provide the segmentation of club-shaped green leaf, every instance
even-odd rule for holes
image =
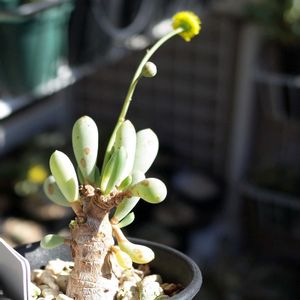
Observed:
[[[96,185],[97,184],[99,184],[100,180],[100,171],[98,167],[95,167],[95,171],[94,176]]]
[[[41,247],[47,249],[51,249],[59,246],[63,244],[65,239],[62,237],[58,235],[54,234],[49,234],[44,237],[43,238],[40,243]]]
[[[91,118],[87,116],[83,116],[76,121],[73,127],[72,134],[72,143],[75,156],[85,182],[86,183],[95,183],[95,170],[97,158],[98,150],[98,131],[96,123]]]
[[[80,183],[80,184],[84,184],[85,182],[84,178],[80,169],[78,165],[76,169],[77,171],[77,176]]]
[[[69,207],[70,205],[62,193],[57,184],[54,177],[51,174],[44,182],[43,186],[44,190],[45,193],[50,200],[55,203],[59,205]]]
[[[132,194],[134,196],[139,197],[148,202],[154,204],[162,202],[165,198],[167,194],[167,190],[165,185],[161,180],[154,178],[148,178],[143,180],[128,188],[128,189]]]
[[[126,177],[121,183],[118,187],[118,190],[122,191],[123,190],[127,188],[127,187],[131,185],[132,181],[132,176],[130,175]]]
[[[100,177],[102,177],[107,164],[111,157],[114,151],[114,147],[116,138],[116,132],[117,132],[119,127],[121,126],[123,122],[118,122],[111,136],[108,144],[106,149],[103,161],[100,174]]]
[[[62,193],[67,200],[67,201],[72,202],[78,200],[79,196],[79,187],[76,173],[73,165],[67,155],[60,151],[56,150],[50,157],[50,168],[51,172],[54,177],[57,184]]]
[[[118,227],[121,228],[123,228],[129,225],[134,221],[135,217],[135,216],[133,212],[129,213],[126,217],[122,219],[122,221],[118,223]]]
[[[134,162],[135,151],[136,143],[136,132],[134,126],[128,119],[121,124],[116,133],[116,137],[114,147],[116,151],[122,147],[124,147],[127,153],[126,166],[122,175],[119,180],[118,185],[131,173]]]
[[[136,148],[134,161],[133,172],[138,171],[139,171],[145,174],[151,166],[157,155],[159,146],[159,142],[157,137],[155,133],[150,129],[145,129],[138,132],[137,131],[136,140]]]
[[[124,172],[124,168],[126,167],[126,162],[127,154],[125,149],[123,146],[119,149],[115,150],[104,171],[101,183],[101,190],[102,190],[104,194],[106,194],[110,193],[120,180],[120,178]]]
[[[155,258],[155,254],[154,253],[151,249],[147,247],[142,245],[138,245],[128,241],[129,240],[122,240],[118,242],[120,249],[127,253],[130,257],[134,263],[143,264],[149,263],[151,261]]]
[[[123,200],[117,207],[113,217],[116,222],[118,222],[124,218],[129,214],[131,210],[135,207],[138,202],[140,198],[141,197],[131,197]],[[139,182],[145,178],[145,176],[143,173],[139,172],[136,172],[132,174],[132,183],[133,185],[138,182]]]
[[[130,257],[127,253],[123,251],[117,246],[112,246],[111,249],[113,254],[114,254],[117,261],[119,265],[120,266],[124,269],[128,269],[132,268],[132,261]]]

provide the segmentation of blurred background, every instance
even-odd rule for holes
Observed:
[[[169,29],[171,15],[180,10],[193,10],[202,18],[203,28],[200,35],[188,44],[177,38],[164,45],[152,59],[158,67],[158,74],[155,78],[142,80],[138,87],[128,117],[138,129],[151,127],[161,139],[159,155],[149,174],[165,180],[168,187],[168,199],[160,205],[153,206],[140,202],[136,209],[136,222],[126,230],[128,235],[160,242],[176,248],[186,253],[198,263],[203,273],[204,282],[197,299],[216,300],[300,300],[299,281],[300,241],[300,26],[300,0],[109,0],[36,0],[23,2],[19,0],[0,0],[0,236],[14,246],[40,240],[45,233],[66,231],[73,212],[49,202],[43,194],[42,182],[49,175],[48,158],[56,148],[71,154],[70,135],[74,120],[85,114],[95,119],[100,131],[100,160],[136,67],[146,49]]]

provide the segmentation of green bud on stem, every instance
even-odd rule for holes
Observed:
[[[144,66],[142,72],[142,76],[145,77],[149,78],[154,77],[157,73],[157,69],[156,65],[152,62],[148,61]]]

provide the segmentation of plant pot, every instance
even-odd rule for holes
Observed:
[[[189,300],[194,299],[202,284],[202,275],[197,265],[189,257],[174,249],[161,244],[137,239],[130,239],[135,243],[145,245],[151,248],[155,252],[156,257],[150,265],[153,272],[161,275],[164,281],[166,282],[181,283],[185,288],[180,293],[170,298],[173,300]],[[72,260],[69,246],[61,246],[50,250],[42,249],[38,243],[28,245],[17,248],[18,252],[28,259],[32,269],[41,267],[46,265],[49,260],[57,258],[64,260]]]
[[[1,43],[0,52],[0,79],[4,89],[11,94],[19,94],[33,91],[40,86],[57,76],[58,68],[66,58],[67,50],[67,37],[69,20],[73,5],[72,0],[61,0],[43,1],[12,7],[7,5],[12,3],[8,1],[5,6],[5,0],[0,0],[0,39]]]

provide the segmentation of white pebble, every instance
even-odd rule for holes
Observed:
[[[43,273],[43,270],[39,269],[34,269],[31,273],[31,281],[33,281],[38,282],[42,273]]]
[[[143,283],[154,282],[162,283],[162,279],[160,275],[156,274],[151,274],[153,275],[149,275],[145,277],[144,276]]]
[[[58,285],[55,282],[56,276],[51,273],[51,272],[47,270],[41,274],[40,278],[42,282],[42,283],[46,284],[52,289],[58,291],[59,289]]]
[[[42,296],[43,296],[48,299],[52,299],[54,298],[58,295],[58,291],[54,290],[50,288],[46,289],[48,288],[42,290]]]
[[[30,293],[32,298],[35,299],[39,297],[41,293],[41,289],[33,283],[31,281],[29,287]]]
[[[59,275],[61,274],[57,275],[56,283],[59,287],[62,292],[66,292],[68,282],[69,278],[69,275]]]
[[[46,268],[46,270],[48,270],[52,272],[54,274],[58,274],[65,268],[66,264],[65,262],[59,259],[54,259],[56,260],[50,260],[47,265]]]
[[[153,300],[157,298],[159,296],[163,294],[163,291],[158,282],[152,281],[144,282],[144,279],[139,285],[139,290],[140,300]]]
[[[73,299],[63,294],[60,294],[54,299],[59,300],[73,300]]]
[[[43,289],[42,292],[42,296],[47,297],[53,296],[51,297],[55,298],[58,294],[58,291],[54,290],[50,288],[46,288],[48,289]]]

